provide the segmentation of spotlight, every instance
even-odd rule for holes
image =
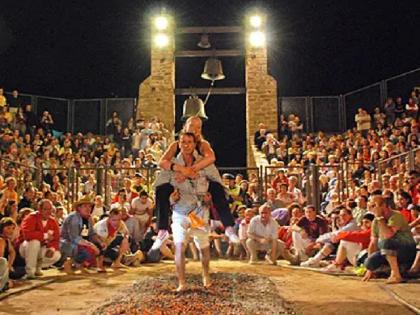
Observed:
[[[159,16],[155,18],[154,24],[156,28],[157,29],[161,31],[167,29],[169,24],[168,18],[164,16]]]
[[[250,17],[250,25],[255,28],[259,28],[262,24],[262,20],[261,16],[257,15],[254,15]]]
[[[249,39],[251,46],[256,47],[261,47],[265,45],[266,39],[265,35],[263,32],[259,31],[253,31],[255,32],[251,32],[249,36]]]
[[[162,48],[168,45],[169,43],[169,37],[165,34],[160,33],[156,35],[155,34],[154,41],[155,45],[160,48]]]

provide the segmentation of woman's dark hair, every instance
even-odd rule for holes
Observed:
[[[16,226],[16,222],[11,218],[9,217],[5,217],[0,220],[0,234],[2,234],[5,227],[10,226]]]

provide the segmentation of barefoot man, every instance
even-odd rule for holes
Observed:
[[[208,180],[211,176],[210,172],[206,174],[206,169],[202,169],[194,179],[179,178],[175,172],[172,172],[170,183],[174,186],[175,190],[171,195],[170,200],[173,205],[172,224],[173,238],[175,246],[175,261],[179,285],[177,289],[178,292],[185,290],[185,254],[186,242],[189,236],[193,237],[195,244],[199,248],[203,271],[202,272],[204,288],[211,285],[209,270],[210,253],[209,232],[209,209],[206,205],[208,202]],[[200,156],[195,153],[196,141],[193,133],[184,132],[180,134],[179,146],[180,152],[173,162],[188,167],[193,165],[195,161]]]

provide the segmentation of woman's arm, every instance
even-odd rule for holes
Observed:
[[[215,154],[213,150],[208,142],[203,140],[201,143],[200,150],[202,152],[200,152],[203,157],[200,161],[196,162],[192,167],[195,172],[197,172],[214,163],[215,163],[216,159]]]

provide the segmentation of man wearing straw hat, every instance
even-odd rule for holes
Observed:
[[[91,212],[95,203],[86,196],[73,204],[74,211],[67,216],[63,223],[61,233],[60,248],[64,262],[64,271],[69,274],[72,273],[72,265],[74,264],[82,273],[86,272],[84,268],[88,265],[100,254],[100,250],[94,243],[98,244],[102,247],[107,245],[98,237],[93,228],[93,222],[91,216]]]

